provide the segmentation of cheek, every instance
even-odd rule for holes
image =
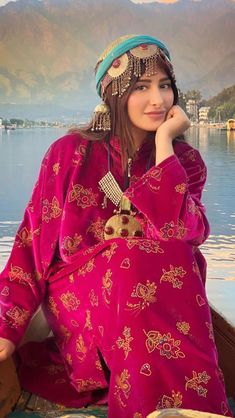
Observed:
[[[135,118],[136,113],[138,113],[139,102],[138,98],[134,95],[130,95],[130,96],[127,103],[127,112],[130,119],[131,121],[134,117]]]
[[[173,90],[170,90],[167,98],[167,104],[169,109],[173,106],[174,100],[174,94]]]

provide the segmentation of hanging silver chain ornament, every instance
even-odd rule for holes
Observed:
[[[136,212],[131,210],[131,203],[129,199],[124,195],[121,189],[116,180],[110,171],[99,181],[100,189],[104,192],[106,197],[111,200],[114,205],[119,208],[114,210],[114,214],[106,223],[104,229],[104,239],[107,240],[114,238],[141,237],[143,234],[142,228],[140,224],[136,218],[135,219]]]

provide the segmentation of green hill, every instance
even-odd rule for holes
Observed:
[[[224,121],[230,118],[235,118],[235,85],[232,86],[224,89],[219,94],[215,96],[211,99],[206,102],[206,105],[211,107],[209,114],[209,117],[218,119],[219,118]]]

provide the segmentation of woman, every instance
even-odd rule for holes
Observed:
[[[108,387],[109,417],[145,417],[154,410],[169,407],[193,408],[226,415],[230,414],[218,365],[209,308],[204,288],[205,274],[205,261],[197,247],[208,237],[209,229],[201,199],[201,194],[206,178],[206,168],[198,152],[185,142],[182,135],[189,126],[188,118],[177,104],[178,98],[173,69],[167,48],[155,38],[143,35],[121,37],[106,49],[99,60],[96,69],[96,87],[104,102],[96,108],[92,122],[88,127],[69,134],[54,143],[43,160],[40,175],[17,235],[11,256],[1,276],[1,326],[0,355],[2,359],[10,355],[20,342],[33,313],[41,302],[54,337],[41,344],[32,343],[19,350],[22,364],[20,374],[23,386],[51,400],[71,406],[81,406],[102,399]]]

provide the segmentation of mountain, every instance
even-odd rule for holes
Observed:
[[[19,0],[0,7],[0,103],[10,103],[32,105],[36,104],[59,105],[64,108],[75,109],[84,108],[91,109],[98,100],[95,92],[94,75],[94,67],[98,56],[110,41],[121,35],[129,33],[147,33],[157,37],[167,44],[171,52],[179,87],[184,91],[191,89],[200,89],[204,98],[208,99],[229,85],[234,84],[235,62],[235,4],[233,0],[212,0],[204,0],[200,1],[180,0],[173,4],[155,3],[135,4],[128,0]]]
[[[210,107],[210,117],[213,118],[218,119],[218,115],[220,115],[221,120],[227,120],[231,118],[235,118],[235,85],[229,87],[224,89],[217,95],[206,102],[206,105]]]

